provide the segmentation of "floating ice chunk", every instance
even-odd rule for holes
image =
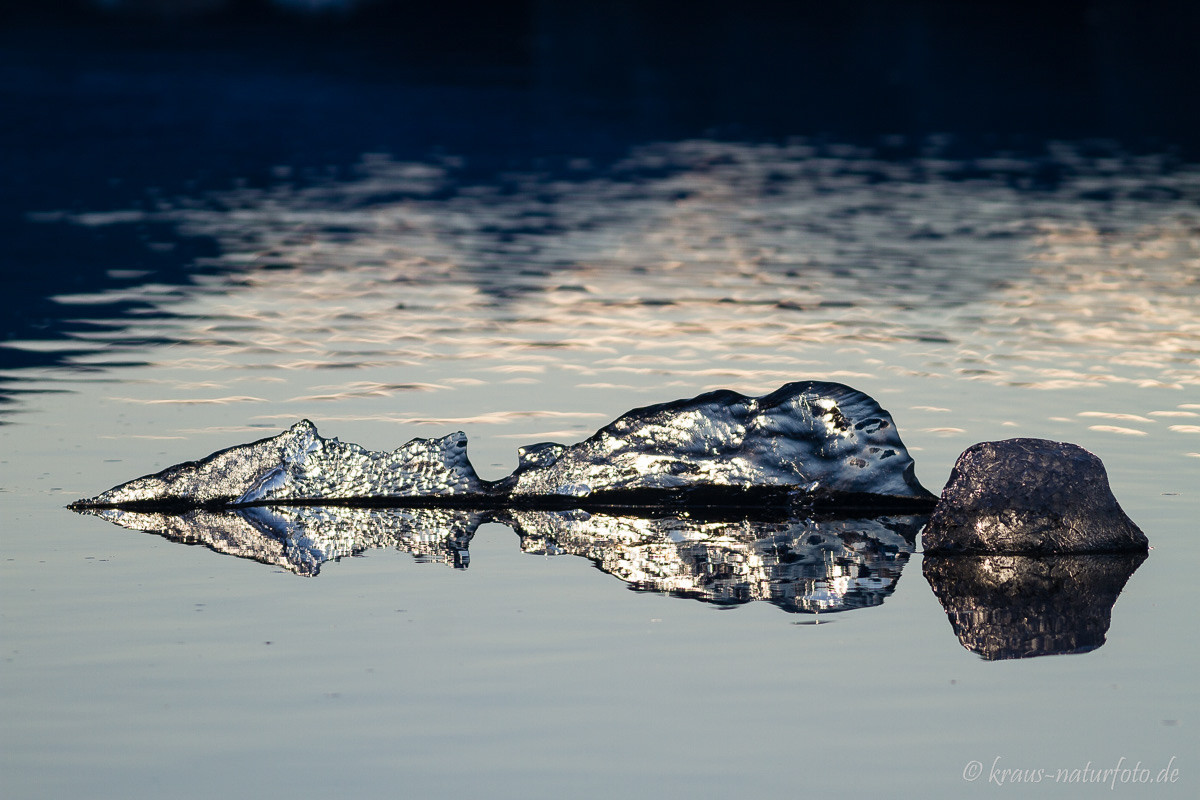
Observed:
[[[303,420],[278,436],[222,450],[196,462],[186,462],[121,485],[92,498],[76,501],[74,508],[114,507],[211,508],[253,504],[324,500],[368,500],[384,502],[394,499],[459,497],[486,494],[489,485],[479,479],[466,454],[466,436],[460,432],[437,439],[415,439],[392,452],[371,452],[357,445],[320,437],[313,423]]]
[[[74,507],[101,507],[134,506],[216,507],[230,504],[239,498],[260,479],[312,445],[318,437],[315,426],[309,420],[302,420],[278,436],[222,450],[196,462],[185,462],[117,486],[95,497],[76,501]]]
[[[915,479],[913,461],[901,441],[891,416],[870,397],[842,384],[816,382],[790,383],[767,395],[754,398],[726,390],[630,411],[582,442],[569,446],[547,443],[524,448],[519,467],[508,480],[513,498],[559,495],[591,497],[624,493],[763,487],[791,490],[800,495],[868,495],[929,501],[934,498]]]
[[[583,442],[569,446],[546,442],[521,449],[518,470],[500,482],[481,481],[468,460],[465,435],[459,432],[437,439],[415,439],[392,452],[372,452],[357,445],[320,437],[311,422],[303,421],[277,437],[230,449],[126,483],[98,496],[75,503],[76,508],[114,507],[207,508],[335,502],[369,505],[545,506],[784,506],[828,500],[846,507],[931,506],[935,498],[915,478],[912,462],[889,414],[867,395],[838,383],[791,383],[764,397],[752,398],[726,390],[628,412]]]
[[[465,433],[457,432],[438,439],[414,439],[392,452],[373,452],[355,444],[317,437],[296,453],[289,452],[280,466],[265,473],[237,500],[237,504],[279,503],[298,500],[364,499],[385,500],[392,498],[443,497],[484,494],[485,490],[467,457]]]

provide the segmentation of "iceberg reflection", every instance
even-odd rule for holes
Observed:
[[[212,510],[196,509],[176,514],[108,508],[84,510],[126,528],[154,533],[166,539],[272,565],[302,576],[316,576],[324,564],[376,548],[391,547],[425,561],[468,568],[470,542],[481,523],[498,521],[514,529],[526,554],[580,556],[637,591],[657,592],[723,606],[765,601],[790,613],[819,614],[881,605],[894,591],[928,515],[902,515],[849,519],[784,516],[718,516],[686,513],[650,515],[593,513],[581,509],[482,511],[459,508],[379,508],[305,505]],[[1115,600],[1147,554],[1135,553],[1052,556],[979,555],[925,556],[922,571],[963,646],[989,661],[1088,652],[1104,645]]]
[[[679,516],[648,518],[594,514],[579,510],[556,511],[513,511],[508,521],[520,536],[524,552],[554,555],[565,554],[587,557],[601,570],[629,584],[634,590],[662,592],[721,605],[734,605],[764,599],[788,612],[830,612],[880,605],[894,590],[902,569],[914,549],[915,537],[926,517],[911,516],[826,520],[792,518],[780,521],[735,520],[705,521]]]
[[[214,510],[196,509],[177,514],[110,509],[95,509],[86,511],[126,528],[158,534],[172,541],[204,546],[214,551],[277,566],[299,575],[316,576],[324,563],[376,548],[392,547],[426,561],[443,562],[462,569],[469,565],[468,544],[486,515],[471,510],[447,508],[399,508],[377,509],[330,506],[295,506],[291,507],[257,507],[234,510]]]
[[[492,521],[506,523],[518,533],[524,553],[582,556],[636,590],[661,592],[720,605],[735,605],[763,599],[789,612],[813,613],[838,611],[880,605],[893,591],[926,517],[920,514],[866,519],[750,518],[702,519],[683,514],[652,517],[590,513],[581,510],[484,512],[453,508],[370,508],[315,505],[260,507],[220,510],[195,509],[178,514],[95,508],[87,511],[123,527],[153,533],[179,543],[203,545],[214,551],[280,567],[298,575],[315,576],[326,562],[389,546],[422,559],[465,569],[469,564],[469,544],[480,524]]]

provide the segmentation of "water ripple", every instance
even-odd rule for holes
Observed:
[[[75,367],[105,367],[134,352],[158,382],[137,404],[291,404],[271,419],[311,415],[308,404],[368,402],[424,391],[448,398],[483,387],[495,394],[572,389],[584,399],[628,386],[660,398],[668,387],[762,389],[803,376],[858,383],[883,374],[922,380],[954,380],[1041,391],[1105,388],[1194,390],[1200,382],[1200,171],[1158,158],[1085,157],[1067,144],[1055,151],[1068,176],[1055,188],[1030,192],[1011,177],[1038,164],[1002,154],[975,163],[972,180],[962,180],[962,163],[932,155],[903,162],[883,160],[867,149],[696,140],[640,146],[610,168],[567,177],[537,170],[511,173],[502,183],[472,184],[461,159],[401,164],[384,155],[365,156],[353,177],[160,199],[150,210],[54,215],[91,227],[153,223],[217,242],[218,255],[198,259],[194,287],[130,286],[96,295],[59,295],[81,309],[118,301],[148,303],[155,313],[117,330],[90,330],[58,344]],[[450,414],[382,413],[375,407],[346,411],[343,418],[422,424],[509,424],[513,418],[449,400]],[[1173,201],[1147,201],[1138,187],[1170,184]],[[240,392],[206,399],[234,381],[249,380]],[[1080,198],[1104,188],[1104,203]]]

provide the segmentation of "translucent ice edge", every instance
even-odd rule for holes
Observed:
[[[199,461],[182,463],[71,504],[76,508],[135,508],[165,510],[311,504],[548,508],[678,507],[701,506],[758,508],[829,504],[857,508],[929,508],[936,499],[915,480],[913,461],[901,441],[891,416],[867,395],[841,384],[797,381],[759,398],[725,390],[630,411],[576,445],[545,443],[521,448],[519,468],[502,481],[481,481],[469,460],[462,431],[437,439],[415,439],[391,452],[378,452],[319,436],[314,425],[305,419],[278,436],[220,451]]]

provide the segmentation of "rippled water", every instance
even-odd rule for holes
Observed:
[[[7,342],[59,366],[6,369],[0,476],[4,513],[5,677],[7,758],[22,796],[39,784],[50,794],[147,795],[140,778],[204,794],[276,791],[485,796],[795,794],[856,788],[960,796],[968,761],[1054,769],[1140,760],[1158,770],[1174,755],[1184,777],[1161,795],[1196,787],[1196,646],[1190,589],[1200,475],[1200,169],[1162,156],[1135,156],[1114,146],[1060,143],[1038,158],[1008,154],[956,160],[934,139],[914,158],[890,158],[887,149],[796,140],[784,143],[694,140],[639,144],[611,165],[580,158],[479,178],[466,155],[416,161],[365,153],[351,174],[302,173],[281,165],[266,185],[166,196],[123,210],[37,209],[33,224],[145,234],[150,251],[168,253],[198,241],[212,244],[181,284],[114,267],[104,291],[54,296],[89,325],[66,338]],[[468,570],[461,551],[376,529],[378,550],[339,544],[316,580],[74,515],[60,507],[125,480],[311,419],[327,434],[377,449],[464,429],[481,476],[495,480],[516,468],[516,446],[540,440],[578,441],[627,409],[723,387],[758,395],[799,379],[840,381],[871,394],[892,413],[926,487],[940,489],[957,454],[974,441],[1027,435],[1078,442],[1103,458],[1117,496],[1155,548],[1119,595],[1104,644],[1090,653],[992,663],[963,648],[921,569],[911,545],[891,550],[865,601],[828,616],[818,602],[713,606],[682,601],[710,578],[679,584],[680,564],[716,563],[703,547],[624,519],[604,523],[615,550],[588,538],[546,542],[534,521],[483,525],[471,540]],[[763,556],[743,540],[719,585]],[[304,573],[282,555],[260,559]],[[133,308],[114,324],[111,308]]]
[[[206,264],[229,268],[196,277],[196,287],[138,285],[97,295],[58,296],[86,318],[90,306],[134,299],[157,311],[146,324],[75,336],[67,345],[79,365],[103,364],[124,348],[151,366],[111,395],[122,403],[244,406],[234,417],[278,426],[313,410],[323,420],[430,426],[496,424],[528,417],[575,436],[647,396],[663,401],[696,388],[730,387],[762,393],[801,375],[863,382],[888,377],[981,382],[999,387],[1184,389],[1197,387],[1199,172],[1146,157],[1083,158],[1064,145],[1053,164],[1072,175],[1044,187],[1046,167],[1017,159],[879,161],[863,149],[695,141],[642,147],[603,174],[578,165],[581,176],[518,173],[482,186],[456,182],[454,164],[397,163],[384,156],[366,156],[352,180],[158,200],[156,210],[67,215],[84,227],[165,223],[183,236],[212,237],[222,253]],[[433,392],[447,413],[423,416],[375,399]],[[569,410],[526,400],[537,385],[585,390]],[[1178,416],[1185,434],[1190,410],[1168,400],[1139,412]],[[148,340],[174,345],[146,351],[137,345]]]

